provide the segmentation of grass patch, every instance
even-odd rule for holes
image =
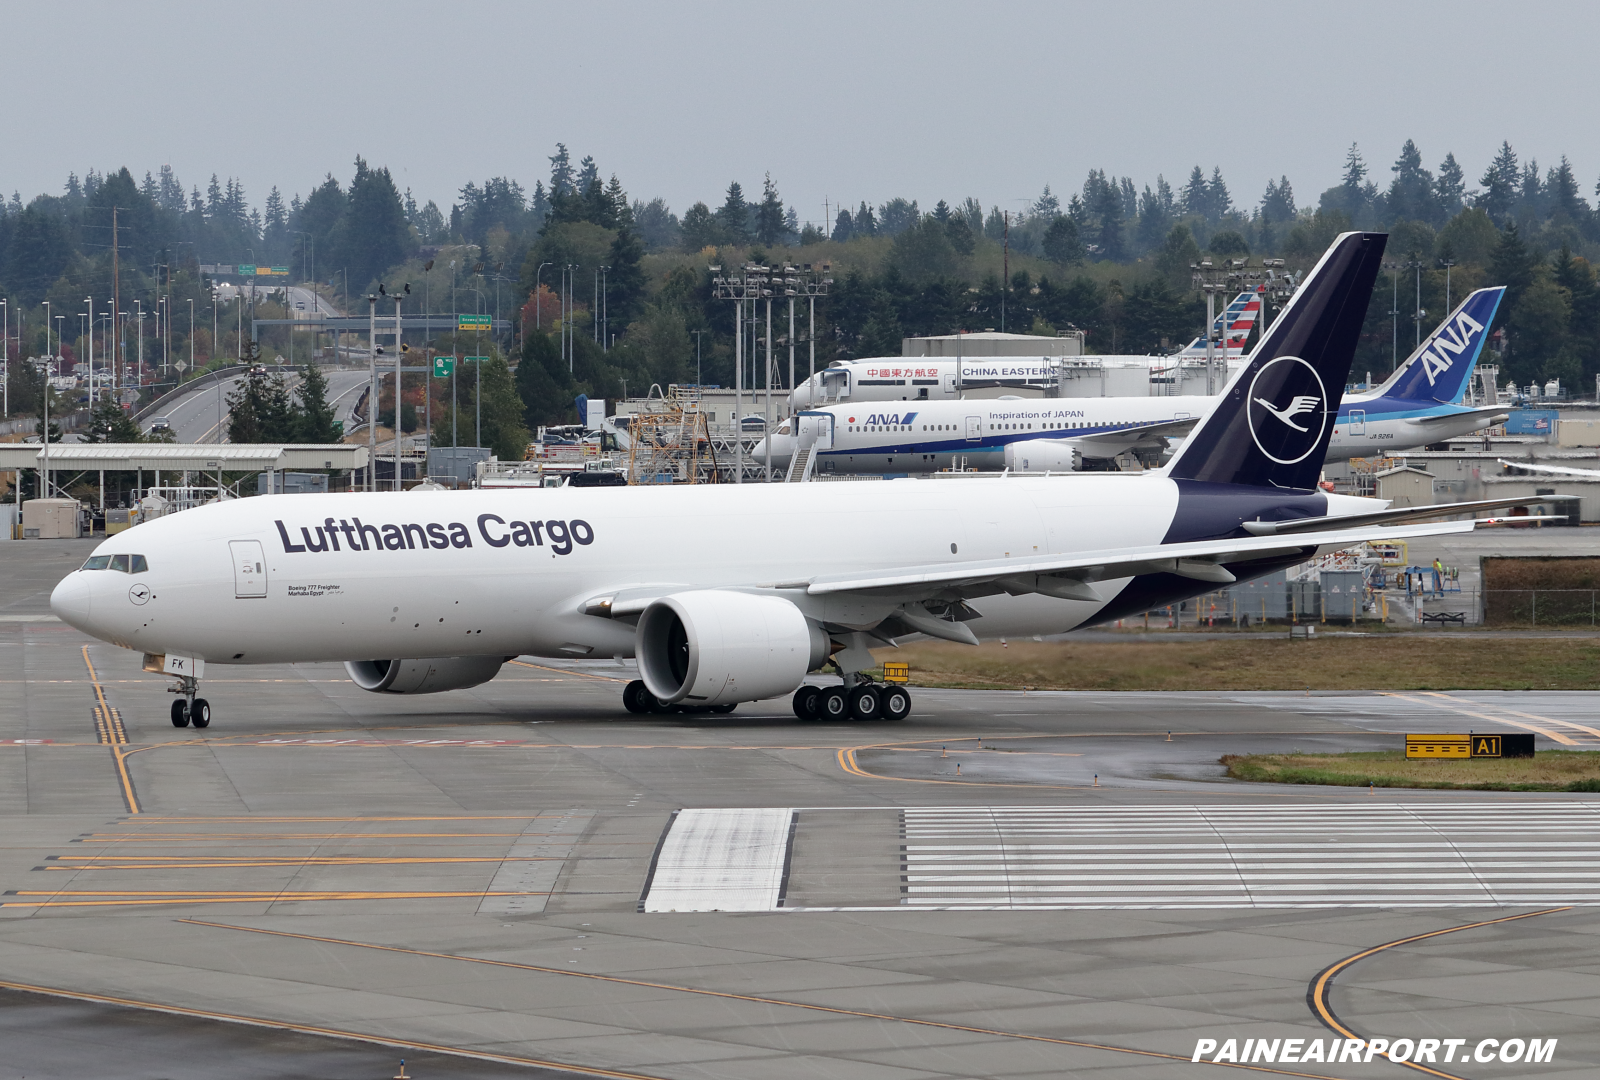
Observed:
[[[1533,689],[1588,690],[1600,688],[1600,639],[1487,639],[1466,635],[1406,634],[1371,637],[1324,637],[1309,641],[1290,641],[1281,636],[1232,635],[1170,643],[1145,641],[1131,635],[1127,642],[1032,642],[988,643],[975,647],[943,642],[920,642],[874,653],[878,658],[909,662],[914,685],[948,688],[1183,691],[1202,690],[1528,690]]]
[[[1533,758],[1447,760],[1406,759],[1403,751],[1360,752],[1333,754],[1228,755],[1220,759],[1230,777],[1247,781],[1344,786],[1519,791],[1600,791],[1600,752],[1540,750]]]

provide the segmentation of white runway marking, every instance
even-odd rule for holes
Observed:
[[[787,808],[683,809],[676,815],[664,840],[640,910],[647,912],[738,911],[769,911],[779,907],[793,812]]]
[[[908,809],[904,811],[903,905],[919,908],[1347,907],[1485,906],[1600,903],[1600,802],[1283,806]]]

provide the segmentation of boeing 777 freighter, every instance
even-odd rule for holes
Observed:
[[[792,693],[795,712],[809,718],[903,718],[912,706],[906,689],[874,683],[872,647],[919,634],[975,644],[982,637],[1058,633],[1166,605],[1363,541],[1472,530],[1473,521],[1411,525],[1400,522],[1505,503],[1391,510],[1374,500],[1325,493],[1315,486],[1386,241],[1382,234],[1346,233],[1335,240],[1258,348],[1165,469],[1142,473],[837,484],[529,489],[264,496],[214,504],[155,520],[110,537],[52,593],[52,611],[83,632],[144,655],[144,667],[174,677],[173,724],[208,726],[213,710],[198,688],[210,665],[343,661],[356,684],[374,692],[428,694],[489,681],[512,656],[637,657],[641,676],[622,695],[631,710],[713,709]],[[827,688],[803,683],[807,673],[826,668],[844,677]]]

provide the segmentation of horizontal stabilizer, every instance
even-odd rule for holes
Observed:
[[[1280,536],[1343,526],[1355,526],[1399,524],[1459,514],[1475,513],[1480,510],[1532,505],[1549,500],[1547,496],[1475,501],[1431,506],[1391,509],[1356,515],[1314,517],[1273,522],[1249,521],[1243,523],[1244,530],[1256,536]]]

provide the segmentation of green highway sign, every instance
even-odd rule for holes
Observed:
[[[255,276],[257,272],[257,267],[252,264],[238,264],[237,269],[238,274],[242,276]]]
[[[475,330],[487,330],[491,328],[491,317],[487,315],[458,315],[458,331]]]
[[[461,360],[465,363],[479,363],[488,362],[491,357],[485,356],[464,356]]]
[[[441,378],[450,376],[453,372],[455,360],[454,356],[435,356],[433,360],[433,376]]]

